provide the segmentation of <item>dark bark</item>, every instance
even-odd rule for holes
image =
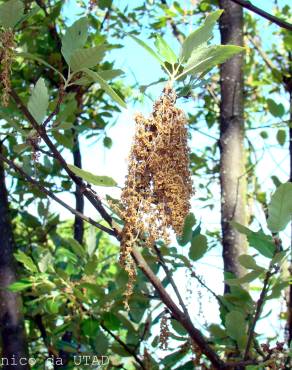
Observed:
[[[74,165],[80,168],[82,168],[82,161],[80,148],[79,143],[78,133],[73,129],[74,140],[73,155]],[[77,217],[75,217],[74,226],[74,238],[81,244],[83,243],[84,229],[84,224],[83,220]],[[82,191],[78,185],[76,185],[75,195],[76,207],[75,207],[78,212],[83,213],[84,213],[84,197]]]
[[[5,181],[4,163],[0,160],[0,302],[0,323],[2,355],[3,365],[3,369],[7,370],[14,369],[30,369],[27,364],[21,365],[20,358],[28,359],[28,351],[24,326],[21,297],[17,294],[9,291],[7,287],[16,281],[16,274],[13,254],[14,249],[13,235],[9,212],[8,196]],[[4,365],[7,358],[10,364]],[[2,153],[2,144],[0,144],[0,153]],[[13,365],[13,357],[17,365]]]
[[[244,126],[243,103],[243,66],[244,62],[243,55],[239,54],[222,65],[220,69],[221,102],[220,107],[220,151],[221,155],[220,162],[221,206],[221,217],[224,271],[233,273],[237,277],[242,275],[243,269],[238,262],[238,256],[244,252],[246,248],[246,237],[239,233],[230,225],[230,221],[234,220],[241,224],[246,224],[246,184],[245,175]],[[220,31],[222,44],[226,44],[243,45],[243,12],[242,7],[228,0],[220,0],[220,7],[225,10],[220,19]],[[225,285],[225,292],[229,291],[229,286]]]

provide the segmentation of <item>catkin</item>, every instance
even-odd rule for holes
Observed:
[[[3,87],[2,98],[2,105],[6,107],[9,102],[9,95],[11,88],[10,74],[13,54],[13,49],[15,45],[14,42],[14,35],[11,29],[6,29],[1,34],[1,42],[2,44],[0,49],[1,55],[0,57],[1,61],[1,74],[0,76]]]
[[[169,241],[169,233],[171,228],[177,235],[181,235],[184,220],[190,209],[190,199],[193,191],[189,163],[189,152],[187,141],[186,117],[183,111],[175,106],[176,98],[175,92],[168,84],[164,89],[162,96],[154,104],[152,113],[148,119],[139,114],[135,117],[136,129],[129,159],[128,175],[121,197],[123,211],[122,215],[124,226],[121,237],[121,247],[120,262],[127,270],[129,266],[133,267],[130,256],[133,246],[137,239],[142,237],[150,248],[156,240],[163,240],[167,245]]]

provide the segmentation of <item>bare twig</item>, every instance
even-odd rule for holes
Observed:
[[[50,149],[53,156],[59,163],[69,176],[82,190],[84,195],[90,202],[100,214],[109,225],[112,226],[112,218],[106,211],[97,195],[85,184],[82,179],[75,175],[69,168],[66,161],[51,140],[47,134],[45,128],[41,125],[39,125],[23,103],[22,101],[14,89],[11,89],[10,94],[14,100],[21,111],[31,124],[32,126]]]
[[[158,256],[159,262],[165,273],[173,289],[184,312],[187,317],[189,317],[189,314],[186,306],[173,279],[170,270],[169,270],[161,252],[159,248],[155,245],[154,246],[154,250]]]
[[[136,361],[141,367],[141,369],[146,370],[146,368],[143,362],[138,356],[136,352],[136,351],[131,348],[125,343],[116,335],[110,330],[102,323],[101,322],[101,327],[125,349],[131,356],[133,356]]]
[[[0,153],[0,157],[1,161],[5,162],[9,167],[13,169],[17,172],[25,179],[31,184],[36,187],[42,192],[61,205],[73,214],[78,217],[91,224],[101,230],[109,234],[109,235],[116,236],[116,234],[114,230],[110,229],[79,212],[64,202],[59,198],[52,192],[46,188],[39,182],[35,180],[31,177],[25,172],[24,172],[22,168],[17,165],[12,161],[7,158]]]
[[[261,293],[256,305],[255,315],[249,328],[249,330],[247,342],[244,355],[244,360],[247,360],[249,355],[250,347],[253,340],[253,337],[256,325],[258,320],[259,320],[265,301],[266,296],[269,288],[270,278],[275,274],[274,265],[275,264],[270,264],[268,271],[266,272]]]
[[[292,31],[292,24],[289,23],[281,19],[266,12],[260,8],[257,7],[253,5],[250,1],[246,0],[230,0],[233,2],[257,14],[273,23],[278,25],[279,26],[288,30]]]
[[[44,129],[48,125],[54,116],[58,114],[60,110],[60,106],[61,106],[65,93],[64,88],[61,84],[58,94],[58,99],[55,108],[43,123]]]
[[[183,35],[178,28],[176,24],[172,19],[171,17],[167,19],[171,27],[173,35],[174,35],[179,42],[180,43],[182,44],[184,40],[184,36]],[[169,8],[166,0],[161,0],[161,3]]]

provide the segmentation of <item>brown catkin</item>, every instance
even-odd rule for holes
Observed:
[[[11,29],[6,29],[1,34],[1,67],[1,81],[3,86],[2,99],[1,98],[3,106],[8,106],[9,100],[9,94],[11,90],[11,85],[10,76],[11,66],[13,58],[13,49],[15,45],[14,42],[14,35]]]
[[[170,332],[169,329],[168,321],[167,312],[165,312],[162,317],[160,323],[160,338],[159,336],[160,349],[165,350],[169,349],[168,348],[168,344]]]
[[[187,141],[186,117],[183,111],[175,106],[176,98],[175,92],[168,84],[164,89],[163,93],[159,100],[155,102],[152,113],[148,119],[139,114],[135,117],[136,129],[130,155],[127,179],[121,197],[123,212],[124,227],[122,233],[120,263],[125,267],[130,264],[132,248],[138,237],[142,237],[150,248],[156,240],[163,240],[167,245],[169,241],[169,232],[171,228],[177,235],[181,235],[184,220],[190,209],[190,199],[193,191],[189,163],[189,152]]]

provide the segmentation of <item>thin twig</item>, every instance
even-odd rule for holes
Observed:
[[[257,14],[273,23],[278,25],[279,26],[288,30],[292,31],[292,24],[285,21],[271,14],[266,12],[260,8],[257,7],[253,5],[250,1],[246,0],[230,0],[233,2]]]
[[[100,214],[109,225],[112,226],[112,217],[107,213],[98,197],[91,189],[88,185],[84,183],[82,179],[74,174],[69,168],[66,161],[51,140],[47,134],[45,128],[41,125],[39,125],[23,103],[22,101],[14,89],[11,89],[10,94],[14,100],[21,111],[31,124],[32,126],[50,149],[53,156],[59,163],[69,176],[82,190],[84,195],[90,202]]]
[[[244,360],[247,360],[249,355],[250,347],[252,343],[255,329],[258,320],[259,320],[265,300],[269,287],[270,279],[275,273],[274,269],[274,265],[270,264],[268,271],[266,272],[261,293],[256,305],[256,309],[255,314],[249,329],[248,337],[244,355]]]
[[[25,179],[31,184],[36,187],[42,192],[61,205],[77,217],[80,218],[112,236],[116,236],[116,234],[114,230],[110,229],[79,212],[67,204],[59,198],[52,192],[46,188],[39,182],[34,179],[27,174],[23,169],[7,158],[0,153],[0,157],[1,161],[5,162],[9,167],[13,169],[17,172]]]
[[[154,250],[158,256],[159,262],[165,273],[174,291],[183,310],[186,316],[189,317],[189,314],[186,306],[173,279],[170,270],[169,270],[161,252],[159,248],[155,245],[153,246]]]
[[[173,34],[179,42],[181,44],[182,44],[184,40],[184,36],[183,35],[178,28],[176,24],[170,16],[168,19],[168,21],[172,29],[172,32]],[[167,7],[168,9],[168,5],[166,0],[161,0],[161,3]]]
[[[65,94],[64,88],[61,84],[58,94],[58,99],[55,108],[43,123],[43,127],[46,128],[46,127],[50,122],[54,116],[58,114],[60,110],[61,105]]]
[[[132,349],[125,343],[116,335],[110,330],[102,323],[101,322],[101,327],[111,336],[132,356],[133,356],[136,361],[141,367],[141,369],[146,370],[146,368],[143,362],[138,356],[136,353],[136,351]]]

